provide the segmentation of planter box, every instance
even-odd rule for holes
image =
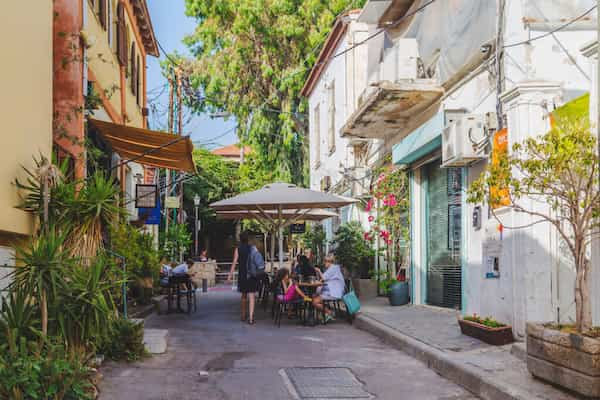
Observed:
[[[459,319],[458,321],[462,333],[475,338],[492,345],[505,345],[513,342],[514,340],[511,326],[507,326],[494,328],[483,325],[475,322]]]
[[[527,362],[528,370],[533,376],[590,398],[600,398],[600,340],[575,334],[565,333],[552,329],[546,328],[540,324],[527,323]]]
[[[363,301],[375,298],[377,297],[377,282],[372,279],[352,279],[352,283],[358,297]]]

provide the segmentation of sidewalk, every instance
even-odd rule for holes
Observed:
[[[533,399],[556,400],[576,400],[573,396],[533,378],[527,370],[523,344],[500,346],[492,346],[462,334],[458,325],[456,311],[423,306],[390,307],[386,299],[379,298],[363,304],[355,323],[358,328],[370,332],[423,362],[444,377],[461,385],[484,400],[529,400]]]

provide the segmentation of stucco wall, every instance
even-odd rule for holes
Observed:
[[[0,107],[2,118],[0,169],[0,231],[26,235],[31,233],[31,220],[28,214],[13,208],[20,200],[12,183],[17,176],[24,177],[20,165],[33,167],[33,157],[42,154],[50,158],[52,143],[52,49],[53,11],[52,2],[41,2],[33,7],[29,2],[13,1],[4,3],[0,15],[0,47],[2,51],[2,74],[0,74]]]

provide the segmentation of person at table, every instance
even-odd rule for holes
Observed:
[[[295,300],[299,299],[303,299],[306,301],[311,301],[311,298],[305,295],[302,291],[294,282],[291,278],[289,270],[287,268],[283,268],[278,271],[275,280],[277,287],[277,298],[279,301],[289,303]]]
[[[187,274],[190,268],[193,266],[194,262],[192,259],[186,259],[188,260],[184,263],[178,265],[174,268],[172,270],[172,275],[178,275]]]
[[[164,256],[161,260],[160,273],[159,271],[160,285],[163,286],[168,286],[169,281],[169,277],[171,274],[172,268],[170,264]]]
[[[253,253],[259,251],[249,241],[249,233],[245,231],[240,234],[240,242],[238,246],[234,251],[233,260],[227,280],[231,282],[237,265],[238,267],[238,290],[241,294],[241,321],[245,322],[248,315],[248,322],[251,326],[255,323],[254,314],[256,295],[259,282],[257,278],[252,276],[248,273],[248,265],[249,259]]]
[[[324,284],[323,287],[318,290],[318,294],[313,299],[313,306],[324,313],[325,317],[325,323],[333,319],[332,312],[323,303],[324,300],[337,300],[341,299],[344,293],[345,281],[340,266],[335,263],[335,257],[332,255],[327,255],[324,260],[325,272],[321,272],[320,270],[315,268],[317,274]]]
[[[202,250],[199,257],[201,263],[202,262],[207,262],[208,260],[207,251],[206,249],[202,249]]]
[[[297,269],[297,274],[301,276],[305,281],[308,277],[312,276],[316,277],[317,273],[315,267],[311,265],[311,264],[307,256],[303,255],[301,255],[299,265]]]

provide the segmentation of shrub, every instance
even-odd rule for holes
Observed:
[[[481,318],[475,314],[471,315],[473,316],[467,316],[463,317],[464,320],[473,322],[492,328],[497,328],[506,326],[506,324],[501,323],[490,317]]]
[[[345,268],[350,271],[353,277],[369,278],[370,262],[374,254],[369,244],[364,239],[364,231],[359,222],[353,221],[341,226],[337,231],[333,239],[332,244],[335,248],[335,253],[337,261]]]
[[[89,366],[91,356],[84,352],[67,350],[64,345],[57,342],[45,341],[29,341],[22,337],[17,339],[15,335],[10,334],[7,342],[0,344],[0,392],[0,398],[20,400],[24,399],[41,400],[54,399],[59,400],[63,399],[82,400],[94,398],[94,389],[91,379],[94,371]]]
[[[121,318],[114,321],[111,329],[111,333],[100,347],[99,352],[103,354],[110,359],[117,360],[136,361],[146,354],[143,341],[144,332],[143,325],[126,319]]]

